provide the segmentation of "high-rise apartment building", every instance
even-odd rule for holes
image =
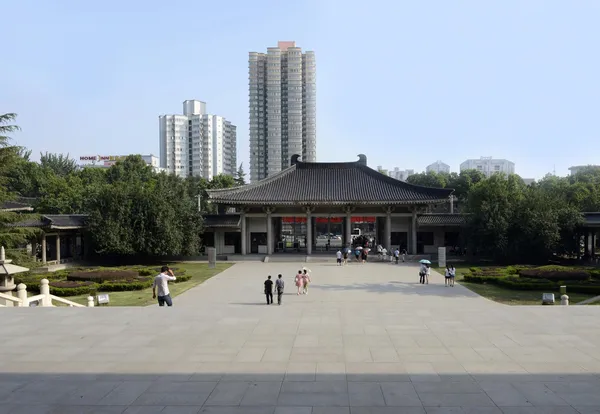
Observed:
[[[442,173],[446,173],[446,174],[450,173],[450,166],[439,160],[431,164],[426,167],[426,172],[434,172],[439,174]]]
[[[223,117],[206,113],[206,103],[195,100],[186,100],[183,104],[183,115],[159,115],[160,155],[160,167],[171,173],[181,176],[199,176],[209,179],[219,174],[235,175],[236,169],[236,126],[232,124]]]
[[[475,169],[483,173],[487,178],[494,174],[500,173],[506,175],[515,174],[515,164],[509,160],[503,159],[494,159],[491,157],[482,157],[479,159],[469,159],[460,164],[460,171]]]
[[[311,51],[304,52],[292,42],[278,42],[278,47],[268,47],[267,53],[249,52],[249,100],[250,144],[250,181],[255,182],[277,173],[290,166],[291,157],[295,154],[301,155],[303,162],[316,162],[316,71],[315,54]]]

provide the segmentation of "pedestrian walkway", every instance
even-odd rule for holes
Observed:
[[[174,299],[174,308],[10,308],[2,311],[2,353],[0,359],[0,413],[244,413],[255,414],[521,413],[597,413],[600,408],[600,306],[511,307],[491,302],[460,286],[445,287],[442,275],[433,273],[428,286],[418,284],[418,267],[407,264],[368,263],[340,267],[332,264],[309,264],[313,278],[308,295],[296,296],[292,277],[304,264],[282,263],[241,263]],[[268,274],[274,278],[282,272],[287,287],[282,306],[265,304],[263,282]]]

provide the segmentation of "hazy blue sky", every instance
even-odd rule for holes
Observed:
[[[248,168],[247,52],[264,51],[279,40],[295,40],[302,49],[315,51],[317,60],[317,136],[319,161],[355,160],[358,153],[366,153],[370,166],[421,170],[439,158],[456,170],[463,159],[490,156],[511,159],[522,177],[540,177],[556,168],[557,174],[567,175],[569,165],[600,163],[600,52],[600,1],[505,0],[499,1],[357,1],[353,0],[265,1],[104,0],[99,2],[75,0],[22,0],[3,3],[0,31],[3,47],[0,69],[0,112],[17,112],[22,131],[15,136],[17,143],[39,151],[68,152],[73,156],[101,154],[158,153],[158,114],[179,113],[183,99],[206,100],[209,112],[225,116],[238,126],[238,158]]]

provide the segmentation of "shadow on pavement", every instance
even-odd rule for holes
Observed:
[[[338,369],[326,364],[309,366],[290,363],[279,368],[273,363],[248,364],[247,370],[211,370],[211,364],[202,365],[191,363],[185,372],[152,372],[152,361],[148,361],[148,374],[127,373],[125,368],[114,374],[92,373],[0,373],[0,414],[147,414],[157,413],[254,414],[381,414],[402,413],[543,414],[592,414],[600,411],[600,377],[592,374],[551,373],[538,375],[522,372],[491,374],[475,370],[469,373],[445,370],[425,372],[401,363],[347,363]]]

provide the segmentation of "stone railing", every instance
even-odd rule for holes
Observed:
[[[53,307],[55,302],[72,307],[86,307],[86,306],[51,294],[50,293],[49,281],[43,278],[40,282],[40,294],[28,297],[26,285],[20,283],[17,287],[17,298],[7,294],[0,293],[0,299],[3,299],[9,303],[8,306],[25,307],[29,307],[30,304],[37,303],[37,306],[46,307]],[[87,307],[94,307],[94,298],[88,295],[87,299]]]

